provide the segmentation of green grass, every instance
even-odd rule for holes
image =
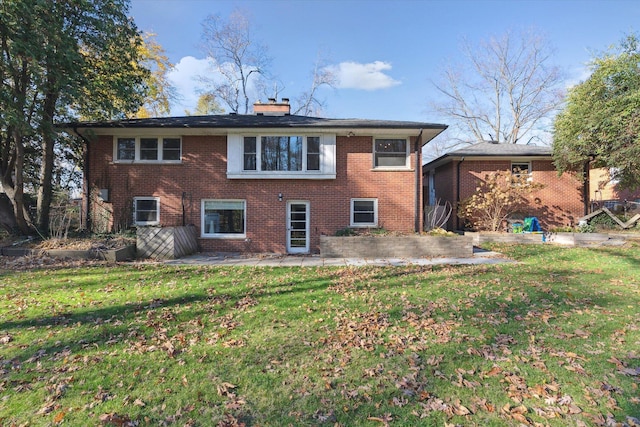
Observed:
[[[220,425],[275,426],[288,425],[399,426],[459,424],[484,426],[525,425],[604,425],[608,419],[631,423],[627,417],[640,418],[640,248],[567,248],[533,245],[494,247],[520,261],[518,265],[360,268],[176,267],[152,265],[103,266],[0,273],[0,425]]]

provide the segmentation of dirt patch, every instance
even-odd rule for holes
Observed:
[[[118,249],[137,243],[135,237],[121,236],[95,236],[86,238],[78,238],[35,240],[8,238],[0,239],[0,247],[23,248],[37,250],[69,250],[102,251]],[[104,260],[85,260],[54,257],[42,254],[33,254],[19,257],[0,256],[0,270],[20,271],[43,268],[67,268],[94,265],[108,264]]]
[[[135,237],[115,236],[107,236],[109,237],[97,238],[79,238],[57,239],[49,239],[35,243],[31,248],[47,250],[56,249],[81,250],[103,250],[116,249],[135,244],[136,240]]]
[[[27,255],[29,256],[15,257],[0,256],[0,273],[2,270],[17,271],[26,271],[45,268],[50,269],[69,268],[98,265],[105,265],[110,264],[106,261],[96,260],[83,260],[63,258],[52,257],[44,255]]]
[[[96,236],[94,237],[73,238],[61,239],[53,238],[44,240],[36,239],[20,239],[10,238],[0,239],[0,247],[11,247],[46,250],[58,249],[73,250],[105,250],[116,249],[135,244],[137,238],[128,236]]]

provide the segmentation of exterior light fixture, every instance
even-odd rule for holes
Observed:
[[[278,195],[278,201],[282,202],[283,200],[283,195],[284,194],[280,193]]]

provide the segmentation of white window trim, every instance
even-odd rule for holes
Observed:
[[[228,134],[227,139],[227,179],[290,179],[315,180],[336,179],[336,134],[292,130],[286,132],[260,131],[237,134]],[[261,171],[261,140],[262,136],[299,136],[304,137],[303,154],[304,169],[299,171]],[[320,150],[319,154],[320,170],[306,170],[307,164],[307,146],[306,137],[320,137]],[[244,137],[256,137],[256,170],[244,170],[244,141]]]
[[[242,135],[243,143],[245,137],[256,137],[256,170],[245,170],[243,161],[243,173],[279,174],[299,174],[303,173],[308,174],[320,173],[322,170],[307,170],[307,156],[308,152],[307,147],[307,138],[312,137],[317,137],[321,139],[321,135],[317,134],[303,134],[265,133],[266,134],[252,135]],[[302,165],[301,170],[292,171],[270,170],[262,170],[262,137],[299,137],[303,138],[302,149]],[[319,153],[320,159],[320,165],[322,165],[322,150],[321,148]],[[243,156],[244,154],[244,144],[243,146]]]
[[[374,228],[378,226],[378,198],[352,198],[350,202],[350,227],[355,228]],[[370,223],[356,223],[352,220],[354,220],[354,201],[373,201],[374,218],[374,222]]]
[[[152,226],[160,224],[160,197],[133,197],[133,223],[137,226]],[[157,221],[136,221],[137,205],[137,201],[147,201],[152,200],[156,202],[157,210]]]
[[[245,199],[220,199],[211,198],[207,199],[201,199],[201,238],[214,239],[227,239],[231,240],[236,239],[246,239],[247,223],[247,204]],[[242,202],[244,211],[244,223],[243,225],[244,233],[240,234],[218,233],[205,233],[205,202],[213,202]]]
[[[146,135],[144,136],[114,136],[113,145],[113,163],[128,163],[157,164],[178,164],[182,163],[182,138],[178,136],[164,136]],[[180,154],[178,160],[162,160],[163,152],[163,141],[165,138],[170,139],[178,139],[180,142]],[[141,147],[141,139],[156,139],[157,141],[158,159],[154,160],[144,160],[140,159]],[[133,161],[128,159],[122,160],[118,159],[118,139],[135,139],[135,153]]]
[[[372,169],[377,170],[400,170],[405,171],[411,169],[410,160],[410,139],[405,137],[388,135],[382,136],[374,136],[372,142]],[[376,166],[376,153],[375,148],[376,144],[376,140],[381,139],[390,139],[405,140],[405,166]]]
[[[527,177],[527,181],[530,182],[533,180],[533,177],[532,162],[528,161],[512,161],[511,164],[511,170],[513,174],[514,166],[517,165],[527,165],[527,170],[528,172],[524,174],[520,173],[514,175],[520,176],[521,175],[526,175]]]

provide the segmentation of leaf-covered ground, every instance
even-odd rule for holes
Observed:
[[[153,265],[89,266],[0,272],[0,425],[115,425],[246,426],[316,425],[411,426],[415,425],[542,426],[638,425],[640,409],[640,247],[579,249],[537,245],[496,248],[522,262],[516,265],[487,266],[363,268],[175,267]]]

